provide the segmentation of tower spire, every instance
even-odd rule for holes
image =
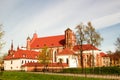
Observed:
[[[20,49],[18,44],[17,50],[19,50]]]
[[[11,50],[13,50],[13,39],[11,42]]]

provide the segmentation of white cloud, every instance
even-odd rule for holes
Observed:
[[[93,25],[97,28],[101,28],[111,26],[109,25],[113,25],[117,23],[120,23],[120,12],[115,14],[114,14],[102,17],[98,19],[92,21]]]
[[[85,22],[92,21],[93,25],[95,25],[96,28],[101,28],[117,23],[119,23],[120,19],[119,6],[120,2],[119,2],[120,0],[115,0],[117,1],[111,0],[104,0],[106,1],[100,0],[73,0],[63,0],[58,3],[58,2],[48,5],[42,10],[40,10],[42,6],[41,5],[37,6],[34,4],[32,5],[27,5],[27,4],[23,6],[23,5],[18,4],[21,3],[21,0],[6,0],[8,1],[1,0],[4,2],[0,3],[0,10],[2,9],[4,10],[2,16],[0,15],[4,20],[5,25],[10,27],[6,27],[6,38],[7,42],[10,42],[11,39],[15,40],[15,45],[22,44],[24,44],[25,40],[28,35],[32,36],[32,32],[33,34],[36,30],[38,34],[39,32],[39,36],[56,35],[60,33],[63,34],[65,29],[68,27],[74,29],[75,26],[81,22]],[[9,46],[8,43],[5,45]],[[28,13],[31,12],[33,13],[30,14]],[[26,8],[25,6],[27,6],[28,7]],[[22,6],[22,11],[21,9]],[[31,11],[36,11],[34,12]],[[48,2],[47,4],[49,4]],[[23,8],[25,7],[25,9]],[[7,19],[6,17],[7,15]],[[28,1],[29,3],[29,0]],[[35,7],[32,7],[33,6]],[[34,9],[36,10],[33,10]],[[9,16],[10,15],[12,16]]]

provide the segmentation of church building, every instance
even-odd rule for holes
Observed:
[[[13,43],[11,44],[11,48],[8,52],[8,55],[5,57],[4,62],[4,69],[7,70],[23,70],[29,71],[28,68],[30,66],[34,66],[33,64],[31,65],[31,63],[37,63],[39,62],[38,58],[40,53],[41,53],[43,48],[46,47],[47,47],[48,51],[49,51],[53,54],[52,55],[51,63],[57,65],[57,63],[58,63],[62,61],[63,65],[64,63],[63,67],[70,68],[75,67],[73,68],[81,67],[79,63],[80,63],[80,59],[78,58],[80,47],[81,46],[77,45],[76,37],[73,31],[70,28],[66,29],[64,34],[63,35],[59,35],[43,37],[38,37],[37,33],[34,33],[32,38],[28,37],[27,36],[26,42],[26,46],[24,48],[26,49],[19,48],[18,46],[17,50],[13,50]],[[94,62],[94,66],[98,67],[99,66],[106,66],[105,64],[103,65],[99,58],[102,58],[97,56],[101,56],[101,53],[105,55],[107,55],[101,51],[97,48],[96,47],[89,44],[85,44],[82,46],[84,51],[83,52],[83,66],[86,67],[91,67],[92,62],[91,57],[92,56],[94,56]],[[106,60],[108,67],[109,65],[109,60],[110,59]],[[92,53],[93,49],[94,51],[94,55]],[[105,62],[104,60],[103,62]],[[103,55],[102,56],[103,58]]]

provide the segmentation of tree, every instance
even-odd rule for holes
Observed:
[[[4,31],[2,29],[3,25],[1,23],[0,26],[0,48],[1,50],[4,44],[4,42],[2,40],[4,33]]]
[[[110,57],[110,62],[111,60],[110,65],[113,66],[120,66],[120,51],[117,51],[115,52],[107,55]]]
[[[44,66],[44,70],[47,70],[48,64],[53,61],[51,61],[52,55],[52,53],[47,49],[49,48],[45,47],[42,49],[42,52],[40,52],[38,59],[40,63],[42,63]]]
[[[7,53],[3,54],[5,55],[0,56],[0,70],[3,70],[4,68],[3,69],[4,59],[7,55]]]
[[[118,37],[117,38],[115,43],[116,49],[116,51],[120,51],[120,36]]]
[[[82,23],[76,26],[77,32],[76,30],[77,42],[79,46],[80,44],[80,54],[78,56],[78,60],[80,66],[81,64],[82,72],[83,74],[83,66],[84,68],[83,63],[83,50],[82,46],[85,41],[86,37],[85,39],[85,25],[83,25]]]
[[[101,42],[103,39],[98,32],[97,33],[95,29],[92,25],[91,22],[88,22],[87,27],[86,25],[85,33],[87,38],[86,39],[87,43],[92,45],[92,47],[101,45]],[[92,60],[92,64],[93,70],[94,72],[94,65],[95,67],[94,60],[94,49],[92,49],[92,53],[93,57],[91,58]]]
[[[97,32],[96,31],[94,27],[92,26],[91,22],[88,22],[88,24],[86,28],[85,32],[87,35],[87,43],[92,45],[93,46],[100,46],[101,45],[101,41],[103,41],[103,39],[99,33]]]

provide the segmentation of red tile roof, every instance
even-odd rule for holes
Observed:
[[[62,50],[63,51],[57,54],[58,55],[71,55],[75,54],[73,51],[68,48],[66,48]]]
[[[33,49],[39,48],[43,48],[44,46],[51,47],[63,46],[65,43],[65,36],[63,35],[60,35],[56,36],[51,36],[47,37],[37,38],[31,43],[31,48],[35,48]]]
[[[101,52],[100,55],[102,57],[108,57],[108,55],[103,52]]]
[[[4,58],[4,60],[15,59],[25,58],[26,59],[37,59],[37,57],[39,54],[39,52],[27,50],[22,50],[20,49],[16,51],[13,55],[9,55]]]
[[[44,67],[44,64],[38,63],[27,63],[23,65],[21,66],[24,67],[26,66],[29,67],[36,67],[34,66],[40,67]],[[64,67],[68,67],[68,64],[64,63],[60,64],[61,63],[50,63],[49,62],[48,67],[59,67],[63,66]]]
[[[100,50],[94,46],[93,46],[90,44],[83,44],[82,46],[82,50]],[[80,45],[77,45],[73,47],[73,50],[76,51],[80,50]]]

